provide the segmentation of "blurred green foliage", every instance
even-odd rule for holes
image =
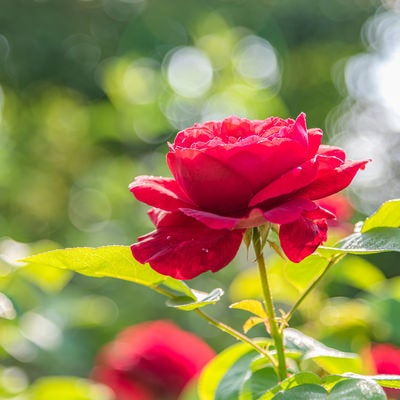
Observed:
[[[126,282],[78,277],[49,269],[38,271],[18,269],[12,261],[28,254],[59,247],[129,244],[151,229],[145,207],[134,200],[126,186],[138,174],[170,175],[164,162],[167,144],[178,130],[204,119],[218,118],[235,113],[244,117],[261,119],[273,114],[291,118],[304,110],[308,116],[308,125],[324,127],[326,115],[345,97],[343,69],[346,58],[362,50],[360,30],[367,18],[376,12],[380,2],[368,0],[141,0],[0,0],[0,239],[0,271],[1,313],[0,355],[5,365],[23,367],[30,379],[52,374],[87,376],[99,347],[127,325],[146,319],[173,318],[185,328],[197,332],[220,350],[228,344],[226,338],[194,316],[165,308],[162,300],[149,291]],[[313,296],[313,303],[296,320],[313,331],[320,308],[335,305],[336,320],[321,324],[319,337],[334,337],[347,349],[348,343],[340,341],[334,328],[340,326],[340,299],[328,300],[322,289]],[[214,276],[209,273],[193,282],[194,287],[208,291],[220,286],[229,292],[229,282],[242,268],[253,264],[243,252],[235,264]],[[375,321],[365,307],[365,296],[376,296],[367,292],[345,304],[344,313],[359,316],[349,329],[362,329],[362,344]],[[278,272],[272,276],[279,301],[284,304],[297,289],[280,280]],[[350,295],[366,289],[372,280],[378,282],[381,276],[376,267],[368,266],[363,287],[351,288]],[[398,298],[397,294],[385,303],[379,296],[374,304],[391,316],[398,310]],[[222,311],[230,301],[229,295],[214,311],[239,326],[240,312],[229,315]],[[250,277],[240,276],[240,290],[255,290]],[[373,339],[390,338],[400,344],[400,337],[388,329]],[[343,266],[337,282],[354,283]],[[230,292],[236,301],[237,297],[234,283]],[[329,282],[328,293],[339,283]],[[37,331],[38,323],[48,336]],[[362,262],[352,259],[358,269]]]

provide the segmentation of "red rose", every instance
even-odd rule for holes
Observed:
[[[198,337],[191,333],[184,331],[169,321],[155,321],[140,324],[126,329],[117,336],[116,340],[105,346],[98,355],[92,375],[93,379],[110,387],[114,392],[117,400],[172,400],[177,399],[182,390],[189,381],[199,373],[202,369],[215,355],[214,351]]]
[[[400,375],[400,348],[390,344],[378,344],[373,346],[369,352],[369,357],[371,360],[374,369],[374,373],[381,374],[387,374]],[[385,391],[390,398],[396,399],[400,399],[400,390],[394,389],[385,388]]]
[[[138,239],[138,243],[132,245],[132,253],[139,262],[149,262],[152,268],[161,273],[180,279],[190,279],[208,270],[217,271],[227,265],[234,257],[239,247],[246,228],[263,225],[268,222],[281,225],[279,234],[282,249],[290,260],[298,262],[312,253],[326,238],[327,224],[325,219],[334,218],[332,213],[317,205],[315,201],[337,192],[347,187],[359,169],[364,167],[367,161],[350,162],[345,160],[345,153],[341,148],[321,145],[322,131],[318,129],[307,130],[304,113],[295,120],[271,117],[264,120],[252,121],[231,116],[223,121],[198,124],[179,132],[167,156],[167,162],[174,178],[142,176],[136,178],[129,188],[137,199],[152,206],[150,216],[157,229]]]

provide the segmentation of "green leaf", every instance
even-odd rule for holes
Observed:
[[[312,360],[319,366],[329,373],[334,374],[339,374],[349,371],[360,372],[362,368],[361,359],[357,354],[344,352],[331,348],[304,334],[292,328],[287,328],[284,332],[284,338],[285,344],[289,349],[298,350],[303,354],[301,358],[303,360]]]
[[[195,299],[196,298],[194,294],[192,289],[183,281],[178,280],[168,276],[169,277],[164,277],[165,279],[161,284],[161,286],[171,290],[176,293],[183,294],[193,299]]]
[[[337,247],[320,247],[318,251],[325,255],[330,254],[342,253],[361,254],[369,254],[393,251],[400,252],[400,228],[395,228],[382,227],[380,228],[374,228],[364,233],[354,233],[340,241],[337,245]]]
[[[292,389],[280,392],[272,398],[274,400],[327,400],[328,393],[322,386],[313,384],[303,384],[305,385],[298,386]]]
[[[347,379],[338,382],[333,388],[326,399],[331,400],[386,400],[387,398],[384,391],[377,383],[372,380],[351,379]]]
[[[266,390],[275,386],[278,384],[279,380],[273,368],[272,367],[268,367],[253,372],[247,375],[243,386],[241,390],[239,400],[256,400],[266,392]]]
[[[72,377],[46,377],[38,380],[31,386],[27,394],[29,400],[108,400],[112,400],[113,398],[111,391],[104,386],[92,383],[88,380]]]
[[[366,232],[374,228],[383,227],[400,228],[400,199],[394,199],[383,203],[377,211],[373,215],[366,219],[361,229],[362,233]]]
[[[208,293],[203,292],[192,289],[191,291],[195,298],[196,299],[186,296],[180,296],[170,299],[166,302],[167,306],[176,308],[187,311],[193,310],[207,305],[214,304],[219,301],[224,292],[221,288],[217,288],[212,291]]]
[[[263,305],[261,301],[251,299],[247,299],[232,304],[229,306],[230,308],[239,309],[243,310],[248,311],[259,317],[264,319],[268,317],[266,313]]]
[[[269,390],[262,396],[257,400],[268,400],[273,399],[275,395],[282,391],[285,391],[298,386],[308,384],[317,385],[321,383],[321,379],[316,375],[310,372],[301,372],[296,374],[295,374],[284,380],[278,385]]]
[[[358,379],[365,379],[372,380],[376,382],[381,386],[388,388],[391,388],[400,389],[400,375],[388,375],[384,374],[376,375],[362,375],[351,373],[347,373],[342,375],[343,376],[349,378],[347,377]]]
[[[72,248],[55,250],[31,256],[21,261],[28,263],[27,267],[34,267],[39,268],[43,266],[69,270],[85,275],[93,277],[107,277],[116,278],[137,283],[146,286],[153,287],[162,284],[186,295],[190,295],[191,291],[184,283],[169,277],[160,274],[155,271],[147,264],[143,265],[134,259],[129,246],[106,246],[95,248]]]
[[[198,390],[200,400],[237,400],[239,397],[240,389],[244,382],[252,361],[258,354],[248,344],[239,343],[228,348],[219,354],[206,366],[201,375],[199,381]]]
[[[319,277],[326,267],[329,261],[325,258],[317,254],[315,254],[306,258],[299,263],[286,262],[288,263],[285,266],[285,273],[286,277],[292,285],[296,287],[301,292],[305,290],[315,279]]]
[[[353,371],[362,372],[362,362],[359,356],[355,354],[341,352],[337,350],[332,349],[328,355],[321,355],[317,352],[315,353],[311,352],[307,353],[307,356],[303,358],[303,360],[310,359],[314,361],[319,367],[331,374],[338,374],[343,373],[347,371]]]

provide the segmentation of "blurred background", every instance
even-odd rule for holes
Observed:
[[[14,261],[31,253],[62,247],[133,243],[138,236],[152,230],[144,205],[137,202],[126,188],[136,175],[169,175],[165,162],[168,140],[172,141],[178,130],[204,120],[219,119],[232,114],[258,120],[273,115],[288,118],[306,112],[308,126],[324,129],[324,142],[343,146],[351,159],[374,159],[364,172],[360,173],[347,193],[353,209],[352,223],[370,214],[384,201],[400,195],[400,2],[396,0],[89,0],[0,0],[0,254],[0,354],[1,360],[0,383],[13,377],[14,386],[5,387],[5,393],[15,393],[34,379],[47,375],[70,375],[87,377],[98,349],[122,329],[139,321],[168,318],[204,337],[217,351],[234,342],[191,314],[165,308],[163,299],[146,289],[125,282],[72,276],[66,271],[19,269]],[[295,323],[341,349],[358,351],[370,341],[390,341],[400,346],[399,316],[400,284],[396,277],[399,263],[398,253],[363,258],[351,257],[351,267],[369,276],[361,285],[344,265],[333,272],[311,303],[299,312]],[[207,274],[193,281],[194,288],[209,290],[219,286],[226,290],[224,304],[211,310],[216,317],[220,314],[239,329],[244,317],[239,310],[226,313],[225,305],[258,291],[252,272],[252,261],[243,252],[234,264],[215,275]],[[276,296],[283,308],[293,300],[294,286],[279,280],[281,265],[277,262]]]

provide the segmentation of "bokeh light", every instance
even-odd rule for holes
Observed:
[[[335,112],[337,117],[332,130],[334,134],[333,140],[347,149],[350,157],[354,159],[360,157],[361,153],[373,160],[364,173],[359,175],[352,186],[352,192],[358,208],[367,214],[373,212],[383,201],[399,196],[400,190],[399,160],[400,148],[400,94],[400,22],[400,15],[392,11],[381,11],[367,21],[362,30],[364,42],[367,47],[368,51],[349,58],[345,68],[345,81],[348,91],[349,97]]]
[[[190,98],[203,96],[208,91],[211,86],[213,77],[213,68],[209,59],[205,53],[198,49],[193,47],[185,47],[174,50],[172,54],[167,56],[166,65],[165,67],[168,81],[174,91],[179,95]]]

